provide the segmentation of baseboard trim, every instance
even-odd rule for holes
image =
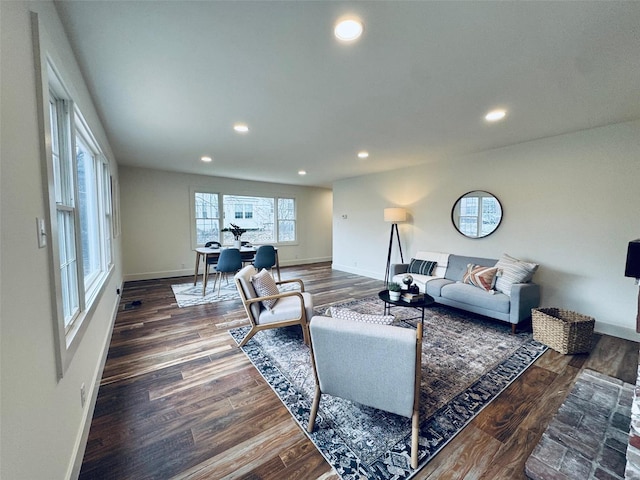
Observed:
[[[112,310],[111,318],[107,336],[103,345],[101,355],[94,376],[89,394],[89,400],[86,404],[85,410],[83,414],[82,428],[74,449],[74,457],[71,463],[71,470],[68,476],[69,480],[78,480],[81,469],[94,413],[98,395],[100,383],[106,362],[113,332],[120,302],[120,295],[117,295]],[[120,293],[122,292],[124,281],[119,286]]]
[[[635,331],[635,329],[613,324],[606,323],[596,320],[594,330],[597,333],[604,334],[628,340],[636,342],[640,342],[640,334]]]
[[[145,272],[133,273],[124,275],[124,282],[129,281],[150,280],[164,278],[193,276],[194,272],[194,268],[167,271]],[[280,262],[281,267],[301,265],[326,262],[331,262],[332,257],[314,257],[316,258],[295,259],[283,261]]]
[[[378,279],[382,281],[384,280],[384,276],[383,272],[372,271],[335,263],[332,263],[332,269],[345,272],[367,277],[374,279]]]

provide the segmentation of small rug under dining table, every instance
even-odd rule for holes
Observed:
[[[425,315],[424,328],[420,408],[419,469],[414,471],[410,467],[410,419],[327,395],[321,400],[315,430],[310,435],[306,430],[315,387],[308,347],[303,343],[300,326],[280,328],[259,332],[242,349],[281,400],[295,420],[343,480],[375,479],[396,480],[409,479],[431,459],[481,411],[547,350],[546,346],[533,340],[531,332],[512,334],[510,325],[440,306],[428,308]],[[383,304],[376,296],[365,299],[336,305],[364,313],[383,313]],[[395,308],[393,312],[399,327],[415,328],[415,313],[409,308]],[[230,329],[231,336],[239,343],[249,327]],[[325,307],[315,311],[321,315]]]

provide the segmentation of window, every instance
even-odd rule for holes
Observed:
[[[45,159],[51,187],[48,193],[51,231],[57,233],[56,237],[50,239],[57,311],[55,328],[58,334],[58,373],[61,378],[84,332],[91,308],[105,283],[112,268],[112,215],[109,165],[90,130],[63,85],[52,65],[47,64],[48,94],[48,110],[44,124],[46,132],[44,136],[51,136],[50,149],[46,149]]]
[[[278,198],[278,242],[291,242],[296,240],[296,220],[295,203],[294,199],[288,198]]]
[[[51,90],[49,103],[51,132],[51,150],[53,167],[56,217],[58,232],[59,273],[61,286],[63,323],[66,332],[79,312],[79,286],[77,273],[78,267],[75,240],[75,208],[73,188],[73,168],[72,157],[69,153],[70,149],[70,140],[67,136],[70,132],[70,119],[68,102],[56,97],[55,93]]]
[[[218,194],[211,193],[195,192],[195,219],[196,241],[197,245],[203,245],[210,241],[219,241],[220,232],[219,223]]]
[[[240,195],[222,194],[193,189],[192,194],[193,201],[192,205],[195,237],[195,246],[201,246],[210,241],[218,241],[227,245],[232,244],[234,239],[231,232],[223,231],[232,223],[246,230],[241,239],[254,244],[296,242],[296,214],[294,198],[263,197]]]

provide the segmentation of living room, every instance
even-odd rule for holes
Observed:
[[[409,220],[399,225],[405,261],[420,249],[497,258],[504,253],[541,264],[534,278],[542,287],[542,304],[574,310],[595,317],[597,332],[638,342],[635,320],[639,287],[623,275],[627,241],[639,237],[637,215],[640,194],[636,183],[640,175],[640,125],[637,96],[638,70],[636,54],[622,59],[628,69],[619,85],[602,72],[601,89],[608,91],[619,111],[605,122],[593,120],[607,104],[591,104],[578,129],[550,128],[545,135],[468,150],[434,152],[414,163],[410,155],[365,174],[354,173],[326,184],[298,183],[298,179],[257,181],[254,172],[244,178],[176,172],[123,164],[114,152],[119,142],[104,128],[101,108],[93,94],[53,2],[2,2],[2,231],[1,440],[0,477],[5,478],[70,478],[77,471],[90,417],[91,400],[95,398],[120,297],[115,293],[129,280],[192,274],[193,253],[190,235],[189,187],[204,186],[226,193],[290,194],[298,201],[298,243],[280,248],[284,266],[331,260],[334,269],[382,280],[390,228],[383,220],[383,208],[400,205],[409,211]],[[43,139],[38,121],[37,82],[31,12],[36,12],[51,55],[67,76],[77,103],[112,163],[113,177],[119,179],[121,234],[113,238],[113,267],[81,342],[60,379],[52,322],[55,314],[48,248],[37,248],[35,219],[48,216],[41,151]],[[472,240],[459,235],[451,223],[451,210],[458,196],[475,189],[488,190],[500,200],[505,214],[498,230],[486,239]],[[597,59],[638,51],[637,25],[639,16],[637,4],[620,2],[609,20],[616,19],[630,46],[621,53],[603,48]],[[485,103],[477,106],[479,117],[465,120],[468,130],[487,132],[498,126],[508,140],[510,118],[528,114],[510,111],[504,123],[488,126],[483,121]],[[576,84],[595,66],[575,58]],[[548,86],[565,92],[574,104],[589,100],[569,96],[575,86],[567,79],[568,84]],[[80,401],[83,384],[89,401]],[[410,129],[411,136],[427,135]],[[587,28],[598,29],[595,19]],[[113,88],[121,88],[116,76]],[[449,123],[435,133],[444,133]],[[384,153],[393,161],[393,152]]]

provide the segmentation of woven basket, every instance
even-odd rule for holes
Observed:
[[[591,317],[567,310],[556,308],[533,308],[532,313],[533,338],[562,354],[572,354],[590,352],[595,319]]]

